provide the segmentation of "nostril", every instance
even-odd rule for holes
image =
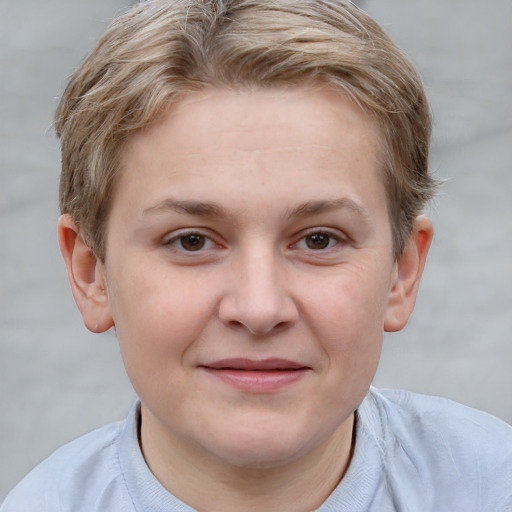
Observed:
[[[261,337],[277,333],[287,329],[292,323],[292,322],[283,321],[271,326],[265,325],[256,325],[249,323],[246,324],[240,321],[234,320],[227,323],[228,326],[236,330],[246,330],[252,335],[256,337]]]
[[[245,328],[243,323],[239,321],[235,320],[232,320],[228,322],[228,324],[229,326],[237,329],[244,328]]]
[[[285,329],[291,325],[291,322],[285,321],[281,321],[283,322],[280,322],[274,326],[273,330],[280,330]]]
[[[272,286],[249,286],[246,282],[244,286],[238,286],[236,290],[223,296],[219,304],[218,316],[221,322],[229,328],[237,330],[243,329],[255,336],[262,336],[289,328],[297,321],[299,316],[297,305],[288,294],[282,291],[276,290],[275,281],[272,281]]]

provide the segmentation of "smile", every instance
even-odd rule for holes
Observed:
[[[276,391],[294,383],[303,378],[311,369],[311,368],[296,362],[282,359],[268,359],[260,361],[241,358],[232,358],[208,363],[199,367],[208,373],[226,384],[247,392],[258,393]]]

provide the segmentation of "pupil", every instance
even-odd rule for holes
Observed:
[[[323,249],[329,246],[330,239],[330,235],[323,233],[318,233],[307,236],[306,241],[308,248],[313,249]]]
[[[191,251],[196,251],[202,249],[205,244],[205,236],[198,234],[191,234],[181,238],[181,244],[184,249]]]

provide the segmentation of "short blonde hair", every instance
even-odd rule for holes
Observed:
[[[435,182],[428,172],[428,156],[431,121],[429,108],[420,77],[409,60],[369,16],[353,4],[337,0],[151,0],[137,4],[114,21],[71,78],[58,107],[55,119],[56,131],[61,140],[62,162],[60,201],[62,213],[69,213],[77,223],[83,237],[97,256],[104,260],[106,225],[124,145],[130,135],[161,118],[182,93],[214,85],[234,88],[255,87],[287,87],[305,84],[331,84],[348,94],[376,122],[380,129],[384,179],[396,258],[400,255],[414,220],[434,193]]]

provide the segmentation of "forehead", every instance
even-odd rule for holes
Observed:
[[[198,195],[201,185],[208,180],[211,191],[216,190],[219,194],[234,187],[252,192],[270,178],[287,196],[292,191],[300,195],[300,187],[308,186],[312,194],[316,186],[324,191],[331,181],[340,181],[344,174],[352,180],[355,176],[346,171],[357,167],[357,179],[360,183],[382,181],[378,155],[378,131],[372,120],[356,105],[343,94],[331,88],[302,87],[290,89],[270,89],[232,90],[213,88],[187,94],[171,107],[164,119],[133,135],[125,145],[121,171],[116,189],[127,189],[128,182],[141,190],[147,189],[149,183],[161,182],[160,190],[164,190],[169,182],[173,182],[175,193],[179,193],[180,184],[196,185]],[[158,193],[159,184],[152,188]]]

